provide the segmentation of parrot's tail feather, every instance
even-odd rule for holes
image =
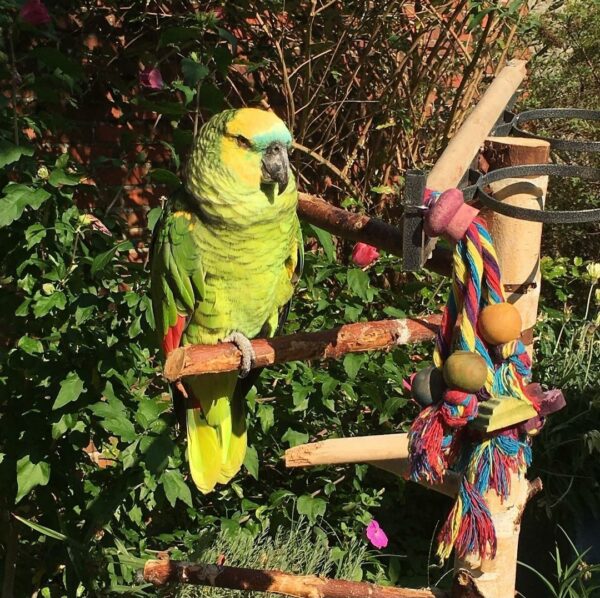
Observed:
[[[243,398],[236,397],[232,399],[232,415],[231,420],[232,424],[230,440],[226,457],[222,462],[218,482],[225,484],[229,482],[239,471],[245,458],[247,445],[245,406]]]
[[[221,464],[221,449],[219,435],[216,429],[206,423],[200,409],[187,409],[187,428],[188,456],[190,471],[195,484],[202,493],[207,494],[213,490],[220,476]]]
[[[188,453],[192,478],[202,493],[207,493],[213,490],[216,483],[228,483],[240,469],[245,457],[247,441],[244,401],[234,396],[237,379],[237,372],[217,374],[190,377],[187,382],[201,409],[187,409]]]

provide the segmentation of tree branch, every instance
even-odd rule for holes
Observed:
[[[391,254],[402,257],[403,239],[402,230],[382,220],[370,217],[364,214],[358,214],[331,205],[319,197],[305,193],[299,193],[298,214],[301,219],[340,237],[359,242],[363,242],[384,250]],[[436,248],[425,266],[429,270],[446,276],[450,276],[451,266],[451,251],[443,248]]]
[[[167,560],[150,560],[145,563],[143,575],[144,580],[158,586],[163,586],[172,582],[232,589],[236,590],[268,592],[300,598],[357,598],[365,596],[372,598],[447,598],[447,593],[436,588],[416,590],[418,589],[385,587],[363,582],[355,582],[312,576],[302,576],[290,574],[275,570],[258,570],[209,564],[197,564]]]
[[[421,318],[393,319],[344,325],[330,330],[311,333],[301,333],[268,339],[256,339],[251,342],[256,355],[254,367],[262,367],[295,360],[309,360],[336,359],[348,353],[389,349],[399,345],[431,340],[435,337],[442,315],[435,314]],[[185,376],[239,370],[241,359],[241,353],[234,343],[221,343],[216,345],[190,345],[177,348],[169,354],[165,364],[164,375],[171,383]]]

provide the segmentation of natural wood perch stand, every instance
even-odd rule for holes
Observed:
[[[275,570],[261,570],[206,564],[196,564],[169,560],[150,560],[146,562],[143,574],[144,580],[160,587],[173,582],[248,591],[257,591],[268,592],[302,598],[447,598],[447,593],[437,589],[419,589],[384,587],[364,582],[355,582],[312,576],[294,575]]]
[[[329,330],[312,333],[301,333],[269,339],[257,339],[251,342],[256,354],[255,367],[262,367],[294,360],[319,360],[340,357],[347,353],[387,349],[397,346],[434,339],[442,316],[436,314],[419,318],[395,319],[345,325]],[[241,353],[233,343],[222,343],[217,345],[190,345],[178,348],[170,353],[165,364],[164,375],[170,381],[175,381],[185,376],[236,370],[240,366]]]

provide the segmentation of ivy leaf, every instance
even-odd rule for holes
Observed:
[[[322,516],[325,514],[327,504],[325,500],[317,497],[313,497],[310,495],[303,495],[298,498],[297,505],[298,513],[307,517],[311,523],[315,523],[317,517]]]
[[[364,300],[369,300],[369,277],[367,273],[358,268],[350,269],[347,274],[347,279],[348,285],[352,291],[354,293]]]
[[[378,194],[394,194],[394,189],[388,185],[379,185],[381,186],[376,186],[371,188],[371,192]]]
[[[91,272],[92,276],[105,268],[110,262],[114,256],[118,251],[122,251],[133,247],[130,241],[124,241],[119,243],[108,250],[104,252],[97,255],[94,259],[91,266]]]
[[[34,152],[32,147],[28,146],[18,146],[5,140],[0,140],[0,168],[17,161],[24,155],[27,156],[32,156]]]
[[[192,508],[192,499],[190,490],[183,478],[181,474],[178,470],[166,470],[161,477],[161,482],[167,499],[173,508],[178,498],[179,499]]]
[[[328,261],[331,262],[335,261],[335,247],[333,241],[332,235],[328,232],[310,224],[310,228],[317,238],[323,249]]]
[[[27,241],[27,250],[38,244],[46,235],[46,230],[44,226],[40,223],[34,223],[26,229],[25,233],[25,237]]]
[[[51,195],[43,189],[35,189],[22,184],[10,183],[3,189],[5,196],[0,199],[0,227],[7,226],[20,217],[27,206],[37,210]]]
[[[150,175],[153,182],[163,184],[171,189],[175,189],[179,187],[182,183],[178,176],[174,173],[166,169],[160,168],[156,168],[151,171]]]
[[[259,480],[259,462],[257,450],[252,446],[248,446],[246,452],[243,464],[250,474],[255,480]]]
[[[258,408],[258,417],[260,421],[262,430],[265,434],[273,426],[275,421],[274,414],[274,410],[273,406],[269,405],[260,404]]]
[[[61,169],[56,169],[51,172],[48,181],[51,185],[55,187],[59,187],[63,185],[69,186],[78,185],[81,181],[81,175],[70,174]]]
[[[32,338],[28,336],[24,336],[19,339],[17,347],[30,355],[43,352],[43,346],[41,342],[37,339]]]
[[[190,86],[194,88],[209,74],[209,69],[204,65],[188,57],[184,57],[181,63],[181,67],[185,82]]]
[[[367,355],[363,353],[349,353],[344,357],[343,362],[343,366],[348,376],[352,380],[354,380],[360,368],[367,359]]]
[[[172,88],[182,92],[185,98],[185,105],[188,106],[195,96],[196,90],[186,85],[179,81],[172,82]]]
[[[33,309],[33,312],[36,318],[42,317],[49,313],[54,308],[61,310],[65,309],[66,305],[66,297],[62,291],[57,291],[48,296],[40,295],[36,298],[36,302]]]
[[[16,466],[18,488],[15,503],[17,503],[31,491],[35,487],[40,485],[44,486],[48,483],[50,476],[50,466],[47,462],[41,461],[33,463],[28,454],[17,461],[17,468]]]
[[[150,210],[147,215],[147,224],[149,231],[153,232],[156,225],[162,213],[162,208],[156,207]]]
[[[76,372],[71,371],[61,383],[61,388],[53,405],[52,410],[56,410],[78,399],[84,389],[84,384]]]
[[[122,441],[127,442],[132,442],[137,438],[137,434],[131,421],[122,417],[117,418],[110,418],[102,420],[101,424],[104,429],[110,433],[121,438]]]
[[[52,438],[55,440],[59,438],[66,432],[74,427],[77,422],[77,417],[75,413],[64,413],[61,417],[57,422],[52,423],[51,432]]]
[[[290,448],[302,444],[307,443],[309,438],[309,434],[296,431],[290,428],[289,427],[281,438],[284,441],[288,443]]]

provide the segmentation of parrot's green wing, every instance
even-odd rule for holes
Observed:
[[[195,229],[202,225],[196,216],[182,208],[176,197],[172,204],[166,207],[156,227],[151,249],[152,267],[151,271],[152,295],[156,323],[165,355],[179,346],[188,321],[205,296],[205,273],[202,266],[202,258]],[[218,430],[207,423],[199,408],[187,409],[188,456],[193,477],[199,487],[212,487],[220,474],[221,460],[218,456],[222,451],[221,441]],[[175,409],[182,400],[174,397]]]
[[[186,320],[190,317],[205,294],[205,274],[203,270],[200,250],[196,235],[192,234],[195,226],[200,226],[199,221],[190,212],[166,207],[156,227],[151,249],[152,270],[151,275],[151,284],[157,329],[161,339],[163,350],[167,353],[178,347]]]

